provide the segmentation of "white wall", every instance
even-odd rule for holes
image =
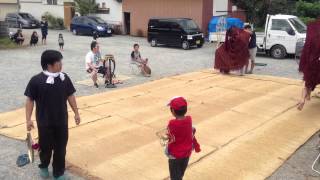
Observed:
[[[227,10],[228,12],[228,0],[214,0],[213,7],[213,15],[215,16],[226,15],[228,14]],[[226,11],[224,12],[216,12],[218,11]]]
[[[6,14],[9,13],[18,12],[18,5],[16,4],[1,4],[0,7],[0,21],[4,21],[5,19]]]
[[[106,8],[108,8],[110,9],[110,13],[108,14],[98,14],[96,15],[100,17],[109,23],[114,24],[121,24],[123,19],[122,16],[122,3],[120,3],[115,0],[96,0],[97,3],[102,4],[102,2],[105,2],[106,6]]]
[[[36,18],[39,20],[41,20],[41,16],[46,12],[48,12],[52,14],[53,16],[58,17],[64,18],[64,11],[63,0],[58,0],[58,5],[47,5],[46,2],[48,1],[44,0],[20,0],[21,8],[20,7],[20,12],[26,12],[31,14]]]

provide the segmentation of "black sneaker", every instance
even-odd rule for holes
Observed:
[[[94,86],[97,88],[99,88],[99,85],[96,83],[94,83]]]

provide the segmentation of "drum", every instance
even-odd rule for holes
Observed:
[[[145,67],[144,65],[144,71],[149,75],[151,75],[151,70],[149,66],[148,68],[147,64]]]
[[[113,55],[111,54],[106,54],[104,60],[109,60],[109,59],[114,61],[115,59]]]

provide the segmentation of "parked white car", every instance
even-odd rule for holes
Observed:
[[[265,52],[270,54],[273,58],[280,59],[285,58],[289,54],[296,54],[296,48],[297,44],[305,41],[306,35],[306,26],[300,19],[295,16],[289,15],[284,15],[278,14],[280,15],[268,15],[266,20],[265,27],[265,32],[260,33],[256,33],[257,35],[257,44],[259,51]]]

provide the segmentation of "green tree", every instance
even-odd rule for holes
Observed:
[[[75,0],[76,9],[82,16],[87,15],[91,13],[96,13],[98,9],[98,5],[95,0]]]
[[[253,23],[260,27],[264,25],[267,14],[278,14],[280,13],[285,14],[289,14],[294,13],[296,0],[232,0],[232,2],[240,8],[246,11],[247,18],[250,23]]]
[[[305,0],[303,1],[301,0],[297,2],[296,6],[296,10],[297,14],[300,18],[303,21],[307,24],[310,22],[314,21],[318,17],[320,17],[320,1],[318,0]]]

